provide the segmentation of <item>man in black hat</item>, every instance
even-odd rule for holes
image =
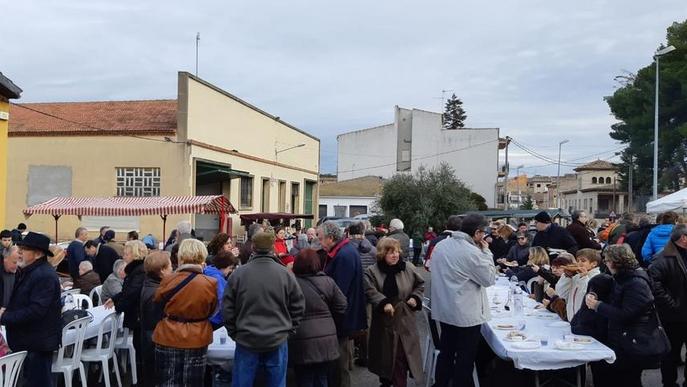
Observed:
[[[561,227],[557,224],[552,222],[550,215],[546,211],[542,211],[534,217],[537,232],[533,240],[532,247],[538,246],[547,249],[556,249],[565,250],[574,255],[578,251],[578,246],[576,241],[566,229]]]
[[[18,264],[21,269],[16,279],[15,286],[7,308],[0,308],[0,324],[6,325],[8,345],[13,352],[28,351],[23,367],[25,386],[52,386],[51,370],[53,351],[57,350],[61,342],[60,287],[58,276],[47,260],[52,254],[49,249],[50,241],[48,237],[37,233],[29,232],[23,240],[17,243],[20,252]]]

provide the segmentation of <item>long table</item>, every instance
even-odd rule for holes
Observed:
[[[221,366],[226,369],[230,370],[235,350],[235,343],[228,335],[226,329],[223,327],[213,332],[213,342],[208,346],[207,357],[208,364]],[[84,337],[85,340],[97,337],[100,324],[110,314],[115,312],[114,309],[107,309],[101,305],[87,310],[93,317],[92,321],[88,324]],[[65,345],[73,344],[75,337],[75,331],[71,330],[66,333],[64,340]],[[109,327],[106,326],[105,333],[110,332]]]
[[[481,330],[483,336],[493,351],[502,359],[511,360],[516,368],[536,371],[551,370],[576,367],[590,362],[599,361],[614,362],[616,358],[615,353],[605,345],[595,340],[590,344],[583,344],[580,350],[562,350],[557,348],[555,344],[557,340],[564,340],[566,335],[571,335],[570,325],[562,320],[555,314],[548,311],[535,309],[536,302],[524,295],[523,315],[514,316],[512,312],[505,311],[504,307],[508,299],[508,281],[500,278],[496,285],[487,289],[492,317],[490,321],[482,325]],[[519,328],[529,338],[547,338],[548,344],[532,350],[517,349],[512,342],[504,340],[510,330],[499,330],[498,326],[512,325]],[[538,383],[538,374],[534,374],[537,385]]]

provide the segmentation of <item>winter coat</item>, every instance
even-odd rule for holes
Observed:
[[[79,276],[79,271],[78,267],[81,262],[88,259],[85,253],[84,243],[79,240],[73,240],[68,246],[66,250],[66,255],[69,268],[69,272],[72,278],[72,279],[76,280]]]
[[[391,232],[386,236],[389,238],[395,239],[399,241],[401,249],[401,258],[407,261],[408,257],[412,257],[412,252],[410,252],[410,239],[408,235],[403,232],[403,230],[395,230]]]
[[[452,235],[453,231],[445,230],[435,238],[431,240],[427,248],[425,255],[424,264],[425,267],[429,272],[431,264],[431,256],[434,249],[439,242],[443,240]]]
[[[365,233],[365,237],[372,245],[376,247],[378,240],[378,239],[374,231],[366,231]]]
[[[102,244],[98,246],[97,254],[94,258],[93,264],[95,272],[99,275],[101,283],[105,281],[109,275],[113,272],[113,266],[115,261],[121,258],[115,250],[108,246]]]
[[[321,272],[314,275],[297,276],[296,279],[303,293],[305,300],[305,312],[296,332],[289,340],[289,359],[293,364],[298,365],[326,362],[339,358],[337,332],[335,321],[343,317],[347,306],[346,298],[337,286],[333,279]]]
[[[185,264],[180,266],[176,272],[162,279],[153,299],[154,302],[163,303],[168,294],[174,290],[178,285],[193,273],[198,274],[166,302],[163,306],[164,310],[163,317],[156,326],[152,338],[154,343],[166,347],[184,349],[195,349],[207,347],[213,340],[213,329],[209,319],[215,312],[217,307],[217,285],[216,280],[202,274],[202,266]]]
[[[570,321],[572,333],[578,335],[585,335],[590,336],[602,343],[606,343],[608,339],[608,320],[603,316],[587,307],[586,303],[583,303],[581,307]]]
[[[610,302],[601,302],[598,306],[596,312],[608,319],[608,344],[610,348],[614,350],[619,357],[626,355],[621,350],[619,345],[624,330],[642,321],[648,321],[654,300],[651,290],[650,280],[646,272],[642,269],[637,269],[629,272],[622,272],[614,274],[615,285],[611,295]]]
[[[508,278],[512,278],[514,275],[518,280],[518,282],[523,282],[527,283],[529,280],[538,276],[530,266],[522,266],[518,267],[509,268],[505,273]]]
[[[489,245],[489,249],[490,249],[493,255],[494,259],[504,258],[507,254],[509,250],[507,242],[502,238],[495,234],[491,234],[492,241]]]
[[[369,267],[365,272],[365,286],[367,298],[372,307],[371,325],[369,330],[368,359],[368,367],[371,372],[383,378],[391,379],[397,351],[400,347],[396,344],[400,341],[404,351],[408,367],[417,384],[422,384],[423,374],[418,329],[416,325],[416,317],[414,312],[422,310],[422,297],[424,290],[424,281],[413,265],[404,263],[405,269],[396,274],[395,278],[398,289],[398,296],[390,299],[383,294],[383,285],[387,275],[379,269],[378,263]],[[383,311],[386,304],[391,304],[395,309],[393,318]],[[405,302],[411,298],[415,299],[416,307],[412,309]]]
[[[578,251],[578,246],[575,240],[566,229],[561,227],[555,223],[551,223],[546,230],[537,232],[532,243],[532,247],[537,246],[547,249],[551,248],[556,249],[563,249],[574,255]]]
[[[7,342],[12,351],[52,351],[58,349],[61,343],[61,318],[60,283],[56,272],[44,257],[19,271],[16,280],[14,289],[8,305],[0,320],[0,324],[5,325],[7,334]]]
[[[649,267],[648,272],[653,281],[653,293],[656,299],[656,304],[661,320],[665,322],[676,322],[683,323],[687,322],[687,268],[685,262],[687,258],[687,252],[682,249],[682,253],[673,241],[669,241],[666,246],[655,258]]]
[[[597,250],[601,250],[601,247],[599,243],[592,239],[593,235],[590,231],[584,224],[577,220],[576,220],[566,227],[567,230],[577,243],[579,249],[585,248],[589,248]]]
[[[126,265],[125,270],[126,276],[123,282],[122,291],[118,294],[112,297],[115,307],[117,313],[124,312],[124,317],[123,326],[132,329],[137,329],[139,326],[139,311],[141,291],[145,276],[143,265],[144,259],[132,261]]]
[[[124,254],[124,245],[121,243],[113,241],[110,241],[104,244],[114,250],[119,257],[120,258],[122,258]]]
[[[161,279],[150,275],[146,274],[141,292],[140,309],[140,314],[141,330],[152,332],[158,323],[162,319],[163,313],[163,309],[161,304],[153,300],[155,294],[160,285]]]
[[[324,272],[328,275],[333,278],[339,288],[346,297],[348,305],[338,333],[339,337],[349,337],[352,333],[367,329],[367,321],[366,302],[364,290],[362,264],[360,256],[357,250],[349,240],[345,239],[339,243],[327,253],[327,259],[324,268]]]
[[[490,308],[486,292],[486,288],[495,284],[496,271],[492,254],[488,249],[483,250],[476,246],[471,237],[461,231],[455,231],[451,237],[445,239],[437,244],[432,255],[431,288],[432,316],[435,320],[458,327],[469,327],[480,325],[489,320],[490,316]]]
[[[82,294],[89,295],[92,289],[102,284],[101,283],[99,275],[95,271],[91,270],[76,278],[74,282],[74,288],[80,289]]]
[[[114,297],[114,296],[122,291],[123,280],[118,277],[115,273],[111,273],[108,277],[103,283],[101,290],[101,298],[103,302]]]
[[[376,263],[376,249],[367,239],[363,238],[360,239],[356,238],[351,238],[350,242],[357,250],[361,258],[362,266],[363,271]]]
[[[215,314],[210,318],[210,322],[216,326],[223,323],[221,308],[221,301],[224,294],[224,291],[228,281],[220,270],[213,266],[206,266],[203,272],[205,275],[215,279],[217,283],[217,295],[219,306]]]
[[[644,261],[651,261],[655,254],[665,247],[670,238],[674,225],[670,224],[663,224],[655,227],[651,230],[642,248],[642,257]]]
[[[641,251],[646,240],[651,230],[656,225],[646,225],[639,228],[627,234],[625,241],[631,248],[633,252],[637,258],[640,262],[644,262]]]
[[[224,323],[230,336],[239,344],[254,352],[264,352],[274,350],[287,340],[289,335],[296,331],[305,311],[305,298],[295,278],[286,267],[280,264],[273,255],[257,254],[250,258],[247,264],[240,266],[233,272],[225,289],[222,301],[222,307]]]
[[[510,262],[517,262],[520,267],[526,265],[529,258],[529,245],[520,246],[522,245],[518,244],[513,245],[506,256],[506,260]]]

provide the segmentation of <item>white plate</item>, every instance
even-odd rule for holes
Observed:
[[[522,342],[514,342],[512,345],[513,348],[525,350],[532,350],[540,348],[541,346],[539,341],[524,341]]]
[[[515,330],[518,328],[513,324],[509,324],[501,323],[499,324],[494,324],[494,326],[493,327],[498,330]]]
[[[566,335],[564,336],[566,340],[567,341],[572,342],[576,344],[587,345],[594,343],[596,341],[593,337],[582,335]]]
[[[523,342],[527,340],[527,337],[523,332],[515,330],[510,332],[509,332],[504,336],[504,340],[510,342]],[[519,334],[516,337],[518,338],[513,338],[511,335],[515,334],[515,333]]]
[[[554,344],[555,348],[566,351],[578,351],[583,349],[583,345],[572,342],[567,341],[557,340]]]
[[[549,324],[549,327],[556,328],[565,328],[570,326],[570,323],[565,321],[559,321]]]
[[[536,316],[538,318],[553,320],[559,319],[557,314],[549,313],[537,313]],[[560,321],[563,322],[565,321]]]

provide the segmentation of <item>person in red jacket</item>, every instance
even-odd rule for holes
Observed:
[[[288,247],[285,239],[286,233],[283,227],[278,227],[274,229],[276,238],[275,237],[274,251],[276,256],[280,259],[281,263],[285,265],[290,271],[293,266],[294,260],[293,256],[289,255],[288,251]]]

